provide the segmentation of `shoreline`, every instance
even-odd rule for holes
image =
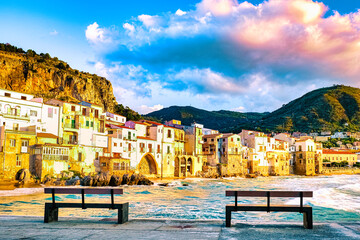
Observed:
[[[1,194],[1,193],[5,191],[14,191],[18,189],[34,189],[38,188],[42,189],[48,187],[85,187],[85,188],[90,186],[74,185],[65,186],[49,185],[37,183],[30,183],[22,185],[19,185],[18,181],[4,180],[6,181],[0,181],[0,192],[0,196],[5,196]],[[219,179],[217,180],[223,179],[227,180],[244,179],[248,179],[245,177],[230,177],[208,178],[195,177],[177,178],[169,177],[160,179],[162,178],[149,177],[148,179],[152,181],[157,185],[165,183],[169,183],[177,181],[182,181],[186,182],[187,180],[194,181],[194,180],[199,181],[209,181]],[[345,172],[336,172],[320,174],[308,176],[302,175],[293,175],[295,174],[280,176],[258,176],[258,178],[273,178],[294,177],[298,177],[309,178],[325,176],[349,175],[360,175],[360,168],[358,172],[351,173]],[[132,185],[120,185],[116,187],[130,186],[134,186]],[[110,186],[99,186],[102,187],[112,187]],[[92,186],[95,187],[97,186]]]

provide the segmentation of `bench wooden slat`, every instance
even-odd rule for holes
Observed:
[[[301,195],[301,193],[303,193],[303,197],[313,197],[313,192],[311,191],[226,191],[226,196],[233,196],[250,197],[267,197],[267,193],[270,192],[270,197],[300,197]]]
[[[109,188],[83,188],[84,190],[84,194],[111,194],[111,191],[113,191],[113,194],[123,194],[123,189]],[[82,194],[82,188],[48,188],[44,188],[44,193],[47,194],[52,194],[53,189],[55,194]]]

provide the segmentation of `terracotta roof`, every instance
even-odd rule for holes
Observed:
[[[137,136],[138,139],[142,139],[147,140],[155,141],[155,139],[152,139],[148,137]]]
[[[59,137],[55,135],[50,133],[37,133],[37,137],[46,138],[57,138]]]
[[[323,154],[355,154],[355,153],[348,151],[337,151],[329,149],[323,149]]]
[[[203,135],[203,138],[211,138],[216,137],[221,135],[223,134],[218,133],[220,134],[215,134]]]
[[[157,122],[147,120],[143,120],[143,124],[146,123],[156,125],[160,126],[158,125],[165,125]]]

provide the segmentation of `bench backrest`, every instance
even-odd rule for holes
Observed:
[[[270,209],[270,198],[273,197],[299,197],[300,199],[300,212],[304,211],[303,210],[303,198],[306,197],[313,197],[313,192],[311,191],[226,191],[226,196],[234,196],[235,198],[235,206],[239,205],[238,204],[238,196],[243,197],[267,197],[267,210],[269,213]]]
[[[270,194],[270,197],[313,197],[313,192],[311,191],[226,191],[226,196],[230,196],[249,197],[268,197],[268,194]]]
[[[58,194],[123,194],[123,189],[107,188],[44,188],[44,193],[47,194],[53,194],[51,193]]]
[[[123,189],[107,188],[44,188],[44,193],[47,194],[52,194],[52,204],[55,205],[55,194],[81,194],[82,196],[82,208],[85,209],[85,194],[110,194],[111,196],[111,204],[113,209],[114,203],[114,195],[117,194],[123,194]]]

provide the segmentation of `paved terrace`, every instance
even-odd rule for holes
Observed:
[[[42,217],[4,216],[0,216],[0,239],[84,239],[88,240],[93,239],[154,239],[158,240],[165,239],[183,239],[187,240],[194,239],[278,239],[360,239],[360,222],[344,223],[316,223],[313,230],[304,229],[301,223],[283,223],[239,222],[233,221],[233,227],[225,229],[223,221],[151,220],[134,219],[122,225],[114,224],[115,219],[97,219],[59,218],[59,222],[44,224]]]

